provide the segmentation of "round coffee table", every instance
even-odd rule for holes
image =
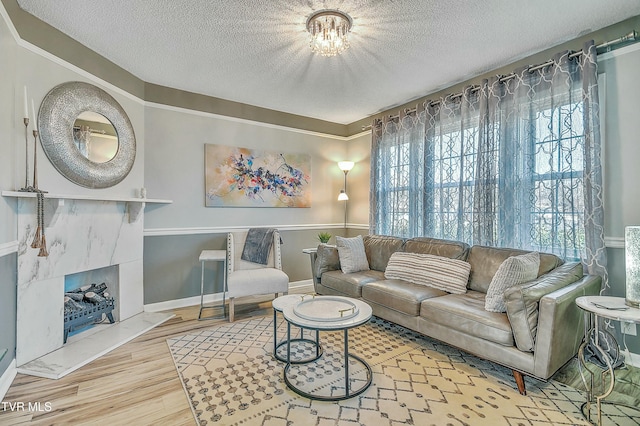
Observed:
[[[282,311],[287,324],[287,363],[284,370],[284,380],[288,387],[296,393],[304,397],[315,400],[330,401],[344,400],[359,395],[369,387],[372,381],[372,371],[370,366],[361,358],[349,352],[348,330],[359,326],[367,322],[372,317],[372,309],[368,304],[360,300],[341,296],[315,296],[304,300],[294,305],[286,306]],[[343,331],[344,349],[344,362],[342,367],[344,371],[344,394],[321,395],[301,389],[290,379],[289,374],[292,364],[290,358],[291,352],[290,337],[292,325],[302,328],[318,331]],[[350,359],[361,365],[366,375],[363,385],[356,389],[352,389],[349,364]],[[310,374],[317,373],[317,369],[309,369]],[[331,387],[332,391],[338,389],[335,385]],[[312,380],[308,376],[307,381]]]
[[[304,329],[300,328],[300,338],[295,338],[291,339],[288,335],[286,340],[278,342],[277,331],[277,314],[278,312],[282,313],[284,308],[294,306],[308,298],[312,298],[312,295],[307,295],[297,294],[295,295],[285,295],[278,297],[272,301],[273,313],[273,333],[274,345],[273,354],[276,359],[283,362],[287,362],[287,358],[279,354],[278,351],[281,347],[289,342],[295,342],[305,344],[312,344],[315,348],[315,355],[308,358],[291,360],[291,364],[301,364],[311,362],[317,360],[322,354],[322,348],[319,342],[319,332],[316,330],[315,340],[308,339],[304,338]]]

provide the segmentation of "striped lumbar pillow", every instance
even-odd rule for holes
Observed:
[[[467,292],[467,284],[471,268],[471,265],[465,261],[427,254],[400,252],[396,252],[391,255],[385,273],[385,278],[390,279],[400,279],[411,282],[416,284],[425,285],[450,293],[463,294]]]
[[[540,263],[539,252],[533,252],[517,256],[512,256],[504,260],[496,272],[487,290],[485,301],[485,310],[492,312],[506,312],[506,305],[504,299],[504,294],[507,289],[513,286],[533,280],[537,278]]]

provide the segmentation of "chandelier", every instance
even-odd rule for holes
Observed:
[[[321,54],[323,56],[335,56],[341,53],[349,47],[348,34],[352,25],[352,20],[350,16],[340,11],[324,9],[316,12],[309,16],[306,23],[306,28],[310,35],[310,46],[313,52]]]

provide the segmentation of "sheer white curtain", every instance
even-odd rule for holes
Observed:
[[[604,218],[596,60],[595,46],[590,41],[578,55],[560,52],[545,66],[535,70],[518,69],[509,77],[487,79],[478,87],[468,87],[461,93],[426,102],[414,112],[374,122],[372,144],[371,203],[370,232],[404,237],[427,236],[460,240],[470,243],[552,252],[566,259],[582,259],[590,273],[602,275],[607,283],[603,224]]]

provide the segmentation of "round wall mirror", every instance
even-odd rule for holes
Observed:
[[[127,176],[134,164],[136,153],[135,135],[130,120],[121,105],[109,94],[96,86],[82,82],[67,82],[54,87],[45,97],[40,107],[38,115],[38,127],[43,150],[56,169],[69,180],[79,185],[90,188],[105,188],[113,186],[120,182]]]
[[[76,146],[82,155],[91,161],[97,163],[104,163],[113,159],[117,153],[118,147],[118,137],[114,127],[110,121],[105,117],[98,113],[87,111],[80,114],[76,119],[73,126],[73,133]]]

